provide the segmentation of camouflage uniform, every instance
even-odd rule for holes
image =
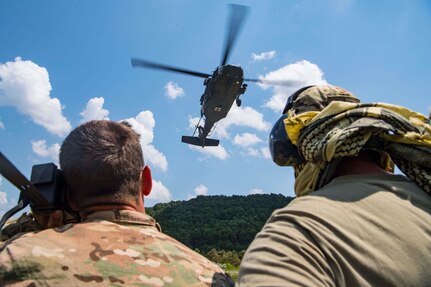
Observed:
[[[162,233],[156,221],[148,215],[137,212],[125,210],[95,211],[82,223],[70,224],[57,228],[17,235],[0,248],[0,285],[27,286],[181,286],[233,286],[234,282],[221,268],[174,239]]]
[[[44,229],[41,225],[37,223],[31,213],[23,213],[19,218],[6,221],[6,224],[0,233],[0,249],[3,242],[7,240],[19,233],[29,232],[40,231]]]

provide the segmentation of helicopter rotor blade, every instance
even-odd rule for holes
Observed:
[[[248,11],[248,7],[246,6],[238,5],[234,4],[230,4],[231,17],[230,18],[228,28],[228,32],[225,44],[224,51],[221,63],[222,66],[225,65],[228,59],[233,45],[238,35],[240,30]]]
[[[291,80],[281,81],[270,80],[258,79],[244,79],[244,82],[251,82],[260,83],[268,85],[281,86],[299,86],[301,83],[298,81]]]
[[[180,68],[172,66],[165,65],[141,59],[135,58],[131,58],[131,63],[133,67],[141,67],[153,69],[169,71],[181,73],[194,76],[203,78],[207,78],[210,77],[210,74],[193,71]]]

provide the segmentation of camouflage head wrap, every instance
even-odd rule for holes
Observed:
[[[355,97],[348,91],[340,87],[333,86],[327,85],[319,85],[317,86],[313,86],[303,91],[293,103],[292,109],[293,113],[297,115],[306,112],[315,111],[320,112],[332,102],[335,101],[339,101],[355,103],[359,103],[361,101]]]
[[[360,151],[368,149],[378,151],[381,156],[379,164],[386,169],[390,169],[392,164],[391,158],[402,172],[428,193],[431,193],[431,128],[425,116],[402,107],[380,103],[361,104],[352,94],[341,88],[326,85],[311,87],[300,94],[294,102],[285,121],[286,132],[289,138],[298,148],[305,161],[302,165],[295,167],[296,178],[295,185],[295,192],[298,196],[305,195],[322,187],[332,180],[336,168],[343,157],[353,157],[358,155]]]

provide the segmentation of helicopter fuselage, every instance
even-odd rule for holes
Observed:
[[[206,137],[215,123],[226,117],[233,104],[245,90],[243,83],[243,69],[239,66],[233,65],[229,65],[220,66],[214,71],[211,77],[205,79],[204,84],[206,87],[201,100],[201,115],[205,115],[205,124],[201,132],[200,137]]]

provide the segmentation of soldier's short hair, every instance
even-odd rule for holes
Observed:
[[[74,129],[66,138],[61,146],[59,159],[61,168],[64,174],[71,198],[80,207],[98,200],[107,200],[99,203],[114,203],[137,202],[140,188],[139,181],[141,172],[144,166],[144,161],[140,141],[140,137],[126,121],[121,123],[105,120],[94,120],[83,124]]]

